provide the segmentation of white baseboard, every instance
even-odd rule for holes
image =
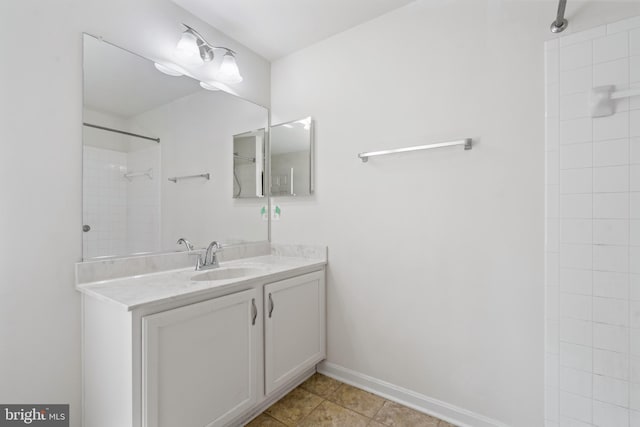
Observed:
[[[416,410],[433,416],[461,427],[508,427],[506,424],[479,414],[415,392],[398,386],[337,365],[327,362],[322,362],[318,367],[318,372],[343,382],[354,386]]]

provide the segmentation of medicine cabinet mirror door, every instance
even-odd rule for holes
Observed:
[[[311,117],[301,119],[276,125],[270,127],[270,136],[271,196],[278,197],[291,197],[310,196],[314,190],[314,142],[313,121]]]

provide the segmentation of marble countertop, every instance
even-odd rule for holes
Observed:
[[[76,289],[82,293],[100,300],[114,303],[129,311],[151,304],[158,304],[227,291],[231,292],[233,288],[240,288],[260,283],[267,283],[317,270],[327,263],[326,258],[315,258],[273,255],[273,254],[240,259],[221,263],[219,268],[240,267],[251,267],[256,269],[256,274],[233,279],[206,281],[195,281],[192,277],[212,270],[196,271],[191,267],[86,283],[76,285]]]

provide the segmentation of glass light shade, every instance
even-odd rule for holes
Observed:
[[[221,89],[211,84],[206,82],[200,81],[200,86],[204,89],[212,91],[217,91],[221,90]]]
[[[171,76],[181,76],[185,74],[179,69],[179,67],[173,64],[166,64],[154,63],[155,68],[163,73],[168,75]]]
[[[201,64],[203,61],[200,55],[200,50],[198,46],[198,39],[191,31],[187,30],[188,31],[183,32],[182,36],[177,45],[175,50],[177,57],[187,63],[192,64]]]
[[[239,72],[239,70],[234,57],[232,53],[227,52],[224,56],[219,70],[216,77],[220,80],[226,83],[240,83],[243,79]]]

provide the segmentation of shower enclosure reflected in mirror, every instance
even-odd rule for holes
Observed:
[[[264,200],[254,199],[240,200],[232,198],[234,136],[255,129],[266,129],[268,125],[268,112],[265,108],[221,91],[206,91],[192,78],[167,76],[155,69],[153,62],[89,35],[84,34],[83,184],[83,259],[89,258],[182,250],[175,242],[182,237],[189,239],[199,249],[214,240],[227,244],[268,240],[268,223],[262,220],[261,211]],[[257,194],[255,178],[253,191]]]
[[[314,190],[313,174],[314,154],[313,121],[310,116],[302,119],[276,125],[270,127],[271,196],[281,197],[310,196]]]
[[[265,131],[264,128],[233,136],[233,198],[255,198],[264,196],[264,161]]]

